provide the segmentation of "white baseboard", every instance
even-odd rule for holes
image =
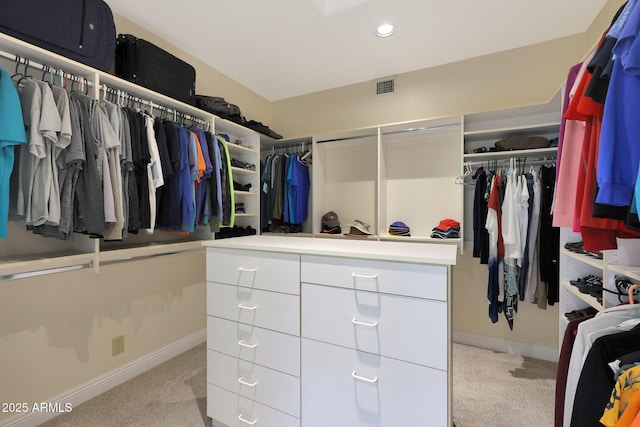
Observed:
[[[140,358],[84,384],[52,398],[46,402],[61,402],[61,407],[68,403],[75,407],[139,375],[176,356],[206,341],[206,329],[205,329],[166,346],[154,352]],[[31,427],[36,426],[58,415],[58,412],[30,412],[11,418],[0,423],[0,427]]]
[[[558,361],[559,349],[557,348],[506,340],[498,338],[475,334],[453,331],[452,334],[452,339],[454,343],[462,344],[495,351],[520,355],[538,359],[556,362]]]

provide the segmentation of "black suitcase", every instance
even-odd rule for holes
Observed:
[[[115,54],[116,34],[112,12],[108,5],[101,0],[0,0],[0,31],[14,37],[100,70],[109,71],[113,66]]]
[[[195,105],[195,85],[196,73],[194,67],[155,45],[147,41],[128,34],[120,34],[117,39],[115,67],[116,75],[134,83],[191,105]]]

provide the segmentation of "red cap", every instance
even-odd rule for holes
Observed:
[[[445,231],[453,227],[459,227],[460,223],[459,222],[452,219],[447,219],[440,220],[440,222],[436,228]]]

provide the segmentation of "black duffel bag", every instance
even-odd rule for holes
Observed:
[[[201,95],[195,94],[195,106],[201,109],[211,113],[219,117],[244,125],[246,121],[242,114],[240,109],[237,105],[228,103],[224,98],[220,97]]]

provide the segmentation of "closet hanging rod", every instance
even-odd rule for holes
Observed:
[[[263,147],[267,150],[297,148],[306,146],[310,146],[312,143],[309,139],[308,141],[304,141],[294,142],[279,144],[274,144],[268,147],[267,146]]]
[[[163,105],[152,102],[131,94],[123,90],[115,89],[104,84],[100,85],[100,90],[104,93],[109,93],[116,96],[121,96],[140,104],[148,106],[152,109],[155,108],[191,121],[204,125],[209,126],[209,122],[205,120]]]
[[[67,72],[59,68],[54,67],[46,64],[41,64],[37,62],[32,61],[28,58],[13,54],[5,52],[0,50],[0,56],[14,62],[46,72],[47,72],[53,75],[57,75],[58,70],[62,72],[62,77],[75,82],[81,82],[90,87],[92,87],[93,83],[84,77],[75,75],[75,74]]]
[[[321,140],[315,141],[318,143],[336,142],[343,141],[348,141],[352,140],[369,138],[378,136],[376,134],[372,134],[370,135],[361,135],[350,137],[335,138],[333,139]]]
[[[556,161],[555,157],[538,158],[522,157],[521,158],[513,157],[517,160],[521,160],[527,165],[542,165],[551,162],[555,163]],[[480,160],[474,161],[466,161],[462,163],[471,166],[484,166],[488,164],[496,164],[508,163],[511,158],[504,158],[502,159],[488,159],[481,161]]]
[[[404,129],[395,131],[385,132],[382,133],[383,136],[388,135],[392,135],[411,132],[420,131],[424,131],[437,130],[455,127],[458,127],[462,124],[458,123],[452,123],[454,124],[449,124],[432,126],[428,126],[412,128]]]
[[[382,136],[399,134],[411,132],[422,131],[427,131],[445,129],[454,127],[458,127],[462,124],[458,123],[454,123],[452,124],[448,124],[432,126],[428,126],[411,128],[394,131],[382,132],[381,134]],[[351,137],[347,137],[316,141],[318,143],[333,142],[353,140],[358,139],[362,139],[377,136],[372,134],[370,135],[362,135]]]

